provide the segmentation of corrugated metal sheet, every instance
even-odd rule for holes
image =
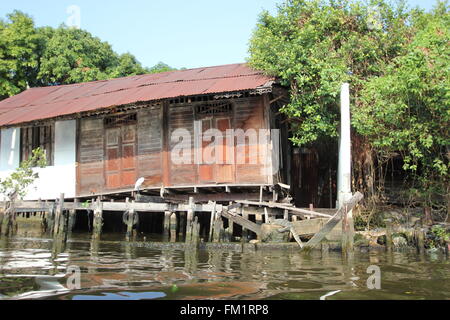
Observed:
[[[83,112],[96,110],[110,107],[139,102],[206,94],[251,90],[263,86],[273,79],[262,74],[262,72],[251,69],[245,64],[234,64],[210,67],[136,76],[77,84],[30,89],[0,102],[0,126],[11,125]]]

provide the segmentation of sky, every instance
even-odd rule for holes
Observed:
[[[15,9],[25,12],[33,17],[36,25],[57,27],[63,23],[80,23],[81,28],[110,43],[115,51],[119,53],[131,52],[145,67],[150,67],[161,61],[175,68],[192,68],[244,62],[247,56],[248,42],[256,25],[259,13],[264,9],[272,13],[276,13],[276,4],[283,0],[125,0],[12,0],[0,0],[0,18],[4,18]],[[406,0],[410,6],[417,6],[427,9],[433,8],[435,0]],[[76,10],[71,10],[72,5],[79,9],[79,16]]]

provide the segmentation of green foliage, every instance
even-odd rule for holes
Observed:
[[[421,190],[421,198],[431,205],[433,195],[444,195],[449,192],[450,160],[449,56],[449,23],[448,6],[446,2],[438,2],[434,10],[428,13],[418,9],[407,9],[401,0],[395,4],[382,0],[353,1],[325,0],[288,0],[279,7],[276,16],[263,11],[250,43],[250,65],[278,77],[282,83],[291,89],[291,102],[281,110],[289,117],[293,131],[292,141],[299,145],[305,145],[326,137],[338,137],[339,87],[345,81],[351,84],[352,125],[356,134],[364,137],[376,154],[383,155],[400,153],[404,161],[403,169],[413,173],[414,187]]]
[[[0,20],[0,99],[19,93],[27,87],[27,80],[36,76],[36,70],[38,67],[38,54],[39,38],[36,32],[33,21],[30,17],[18,11],[15,11],[7,16],[9,21]]]
[[[173,68],[166,64],[162,62],[159,62],[154,66],[148,69],[147,68],[147,73],[159,73],[164,72],[178,70],[174,68]]]
[[[28,187],[33,184],[35,180],[39,178],[39,174],[33,170],[37,167],[42,168],[46,166],[47,161],[46,160],[45,152],[40,148],[36,148],[38,149],[33,150],[32,155],[28,160],[23,161],[17,169],[8,177],[4,179],[0,179],[0,193],[10,198],[16,195],[23,198],[26,194]]]
[[[360,99],[353,113],[353,124],[360,134],[365,135],[376,149],[388,152],[402,152],[404,163],[403,169],[413,172],[418,183],[422,197],[428,197],[432,194],[445,194],[449,179],[450,165],[447,153],[450,142],[449,126],[450,120],[449,87],[450,49],[449,45],[450,29],[448,7],[442,3],[430,13],[418,16],[412,25],[415,35],[406,46],[405,53],[393,59],[380,76],[371,78],[365,85],[360,95]]]
[[[295,130],[293,142],[300,145],[310,143],[324,136],[337,137],[339,92],[342,82],[350,81],[352,85],[352,95],[359,91],[365,80],[372,76],[381,74],[384,64],[402,51],[402,45],[408,38],[406,23],[408,18],[402,6],[392,7],[384,1],[371,1],[371,6],[359,1],[323,1],[289,0],[279,7],[277,16],[272,16],[267,11],[261,14],[257,27],[250,42],[250,63],[253,67],[264,70],[269,74],[278,76],[284,84],[291,88],[291,102],[282,111],[288,115]],[[378,15],[379,24],[374,23],[374,18]]]
[[[44,27],[36,28],[32,18],[21,12],[15,11],[8,15],[6,21],[0,20],[0,100],[19,93],[27,88],[27,86],[33,87],[75,83],[107,79],[149,73],[154,73],[175,70],[169,66],[161,62],[151,68],[144,68],[130,52],[120,55],[114,52],[110,44],[102,41],[88,32],[83,30],[67,27],[63,25],[58,28]]]

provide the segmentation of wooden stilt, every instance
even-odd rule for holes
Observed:
[[[181,240],[186,231],[186,213],[184,212],[179,212],[178,227],[178,235]]]
[[[64,195],[65,194],[61,193],[57,204],[55,215],[54,230],[53,235],[56,236],[62,234],[64,227],[64,218],[63,213],[64,199]]]
[[[186,231],[186,239],[188,242],[191,241],[192,233],[192,223],[194,216],[194,202],[193,197],[189,197],[189,208],[187,212],[187,221],[186,226],[187,224]]]
[[[47,230],[50,235],[53,235],[54,226],[55,218],[56,207],[56,203],[52,203],[49,207],[49,209],[47,213],[46,218]],[[46,205],[47,207],[48,203],[46,200]]]
[[[214,225],[216,218],[216,202],[214,202],[213,205],[213,210],[211,211],[210,220],[209,234],[208,238],[211,243],[213,238],[213,233]]]
[[[175,212],[171,214],[170,219],[170,242],[176,242],[177,232],[177,216]]]
[[[93,236],[95,239],[99,239],[102,231],[103,221],[103,216],[102,218],[103,212],[103,204],[100,199],[101,198],[97,198],[95,205],[93,221]]]
[[[247,242],[248,240],[249,232],[246,228],[242,227],[242,236],[241,241],[243,242]],[[241,209],[241,214],[243,218],[248,219],[248,215],[245,211],[244,206],[242,206]]]
[[[76,222],[76,209],[75,209],[78,205],[79,201],[78,199],[74,199],[74,209],[72,209],[69,211],[68,228],[68,233],[70,233],[72,232]]]
[[[164,241],[168,241],[169,239],[170,225],[170,221],[172,213],[171,211],[166,211],[164,212],[163,229],[163,237]]]
[[[385,220],[386,228],[386,246],[389,252],[390,251],[391,251],[393,246],[392,233],[392,223],[391,219],[387,219]]]

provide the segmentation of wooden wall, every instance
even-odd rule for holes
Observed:
[[[179,103],[170,105],[168,101],[163,103],[142,108],[136,111],[128,111],[132,113],[137,113],[137,142],[135,159],[137,171],[136,176],[146,178],[143,187],[188,186],[206,184],[199,179],[199,165],[194,163],[194,121],[197,117],[195,110],[199,103]],[[105,184],[105,135],[104,118],[98,118],[83,118],[78,120],[78,138],[77,159],[78,163],[77,178],[77,195],[82,196],[113,191],[115,190],[107,190]],[[233,109],[229,116],[231,127],[245,130],[251,129],[257,130],[267,128],[268,124],[267,100],[262,96],[233,99]],[[261,147],[258,142],[249,146],[247,141],[247,146],[236,145],[234,153],[243,152],[246,160],[246,164],[234,164],[232,181],[228,184],[266,184],[271,182],[271,176],[263,172],[263,167],[255,157]],[[171,153],[179,141],[171,141],[171,134],[178,129],[183,129],[190,135],[183,137],[183,143],[191,150],[192,164],[174,164],[171,160]],[[131,189],[127,186],[116,190]],[[250,164],[253,160],[257,164]]]

